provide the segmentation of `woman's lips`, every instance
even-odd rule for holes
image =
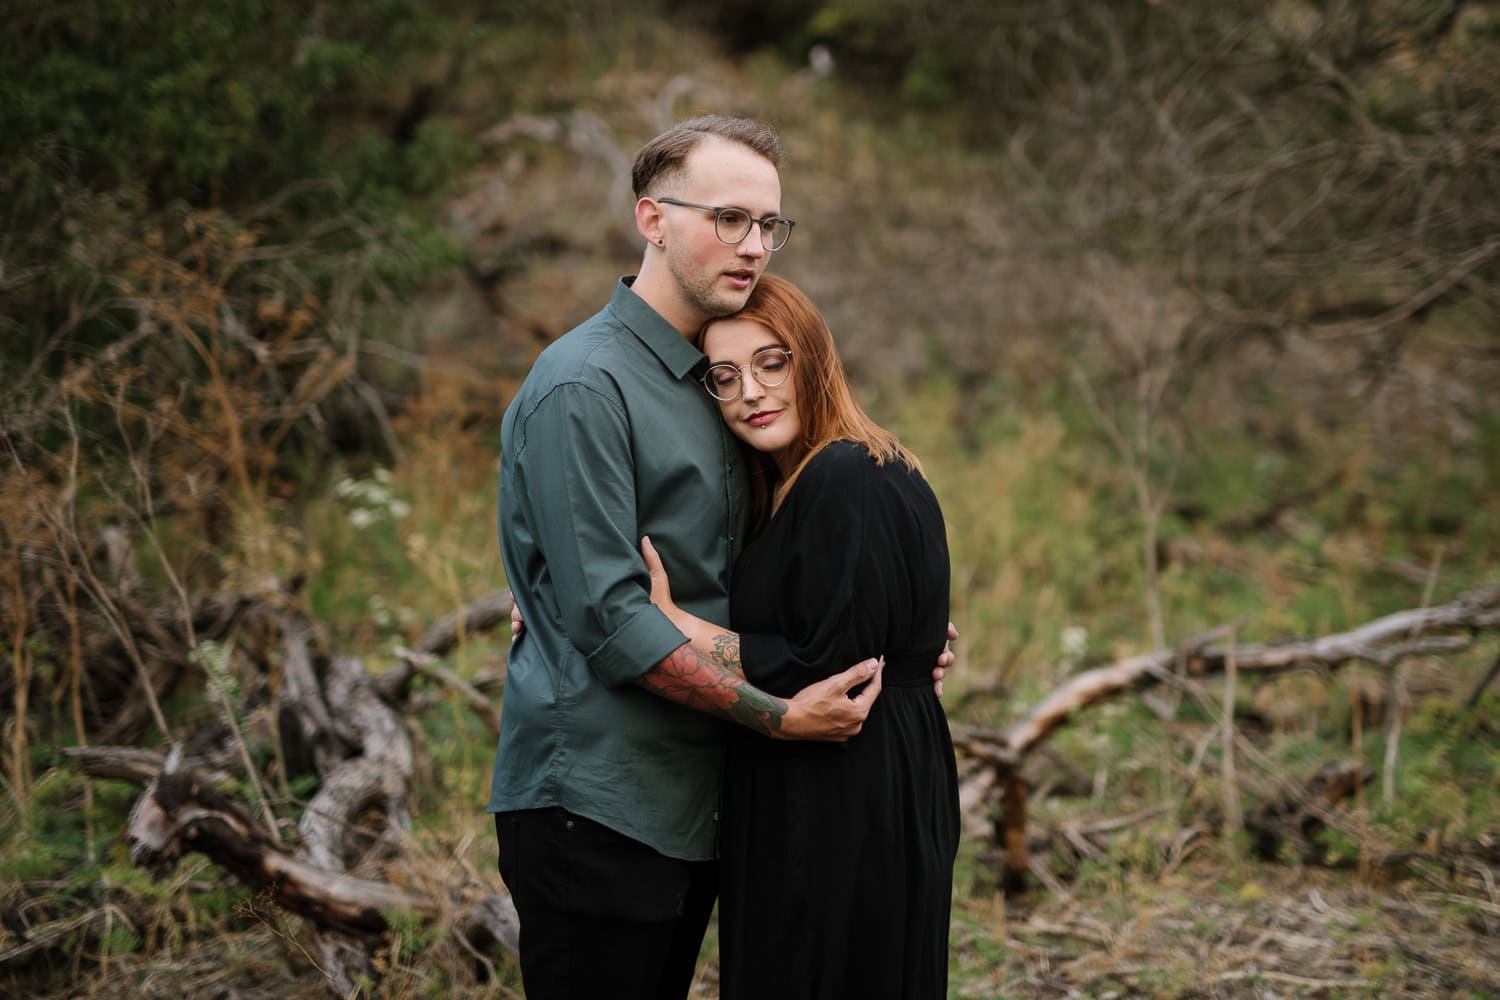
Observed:
[[[752,427],[763,427],[767,425],[780,415],[781,410],[773,411],[762,411],[752,414],[747,421]]]

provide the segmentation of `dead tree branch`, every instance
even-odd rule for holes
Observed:
[[[463,607],[445,616],[428,628],[416,646],[417,657],[403,656],[399,664],[380,676],[375,683],[380,697],[389,704],[396,705],[405,702],[411,681],[417,673],[423,673],[424,657],[443,657],[468,638],[491,630],[508,621],[514,601],[510,590],[504,589],[481,596]]]
[[[1177,679],[1173,666],[1180,665],[1188,675],[1201,676],[1223,672],[1232,654],[1237,674],[1270,674],[1298,667],[1319,666],[1332,669],[1360,659],[1390,670],[1407,657],[1469,649],[1477,632],[1500,629],[1500,583],[1457,598],[1448,604],[1395,612],[1339,634],[1274,644],[1242,645],[1221,642],[1216,631],[1186,642],[1177,649],[1142,654],[1071,677],[1005,730],[954,723],[949,725],[956,749],[991,766],[1004,793],[1003,842],[1008,851],[1007,872],[1020,873],[1027,870],[1025,825],[1026,783],[1020,768],[1026,757],[1081,710],[1126,692]]]
[[[183,854],[193,850],[204,854],[252,889],[268,891],[278,904],[323,926],[355,931],[378,931],[387,928],[386,913],[400,909],[431,917],[437,912],[432,900],[420,894],[383,883],[329,871],[277,849],[238,801],[195,780],[193,772],[177,770],[171,754],[164,767],[132,811],[127,833],[132,861],[159,876],[169,871]]]
[[[1268,674],[1296,667],[1319,665],[1332,668],[1360,659],[1388,669],[1409,656],[1462,650],[1471,646],[1473,632],[1500,629],[1500,587],[1500,583],[1434,607],[1396,612],[1342,633],[1286,643],[1236,646],[1237,671]],[[1182,649],[1145,653],[1071,677],[1003,732],[972,726],[954,725],[954,744],[1004,770],[1014,770],[1025,756],[1080,709],[1120,694],[1155,683],[1159,672],[1169,672],[1180,659],[1191,676],[1223,672],[1230,647],[1222,643],[1188,644]],[[1405,638],[1419,632],[1423,638]]]

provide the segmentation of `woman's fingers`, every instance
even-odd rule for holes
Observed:
[[[648,536],[642,536],[640,546],[641,552],[650,573],[654,575],[665,572],[659,556]]]
[[[809,685],[790,699],[782,727],[774,734],[781,739],[800,739],[831,742],[842,742],[859,733],[872,705],[880,693],[883,658],[862,661],[839,673]],[[866,688],[853,698],[849,694],[850,690],[861,684],[867,684]]]
[[[878,665],[867,686],[856,695],[851,697],[851,701],[864,707],[867,713],[869,707],[878,697],[882,688],[883,678],[884,657],[882,656],[876,661]]]
[[[651,579],[651,601],[661,608],[672,604],[670,582],[660,557],[651,542],[648,536],[642,536],[640,550]]]

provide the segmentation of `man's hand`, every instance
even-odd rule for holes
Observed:
[[[518,605],[514,600],[510,614],[512,638],[513,643],[520,635],[524,627],[524,621]]]
[[[954,624],[950,622],[947,629],[947,639],[937,661],[937,665],[932,672],[934,691],[940,699],[943,695],[943,680],[946,675],[947,668],[955,662],[955,656],[949,648],[949,643],[957,640],[959,636]]]
[[[881,689],[884,659],[864,661],[838,674],[808,686],[787,702],[787,710],[773,736],[780,739],[831,742],[842,742],[859,733],[866,718]],[[867,680],[869,684],[858,694],[851,697],[848,692]]]

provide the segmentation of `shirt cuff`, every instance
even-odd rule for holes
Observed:
[[[608,637],[603,644],[586,658],[591,671],[609,686],[619,686],[636,680],[688,640],[657,607],[648,605]]]

